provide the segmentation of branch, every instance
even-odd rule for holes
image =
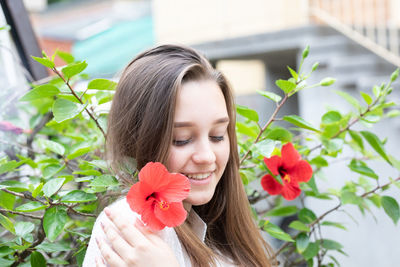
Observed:
[[[42,218],[41,216],[37,216],[22,212],[18,212],[10,210],[0,208],[0,212],[9,213],[19,215],[26,217],[32,218],[33,219],[37,219],[41,220]]]
[[[286,93],[284,97],[282,100],[276,108],[274,112],[268,121],[260,131],[253,144],[256,144],[259,140],[261,137],[263,133],[275,119],[276,116],[279,111],[283,105],[287,100],[288,99],[288,95]],[[248,156],[251,150],[252,149],[248,149],[244,156],[241,159],[239,165],[241,165]]]
[[[28,155],[31,159],[34,159],[35,157],[34,150],[33,152],[32,145],[33,141],[37,133],[53,118],[53,114],[50,112],[48,112],[42,117],[40,121],[34,128],[32,132],[28,137],[27,139]]]
[[[77,95],[71,86],[68,79],[67,81],[62,74],[54,67],[52,70],[56,75],[60,77],[67,86],[76,99],[82,104],[84,104],[80,97]],[[106,134],[105,132],[100,125],[98,121],[90,111],[86,108],[85,109],[86,112],[95,123],[98,128],[102,133],[104,137],[105,138],[106,138]]]
[[[310,228],[314,227],[317,224],[324,218],[329,214],[334,211],[340,208],[340,207],[344,204],[340,203],[338,205],[332,208],[324,213],[311,223],[309,225]],[[378,186],[372,190],[366,192],[360,196],[360,197],[364,198],[374,193],[378,190],[383,188],[395,182],[400,181],[400,176],[395,179],[381,186]],[[275,252],[274,257],[277,257],[285,248],[291,244],[291,242],[286,242],[277,250],[279,251]],[[300,232],[293,237],[293,239],[296,239]]]

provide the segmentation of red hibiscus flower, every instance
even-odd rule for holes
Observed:
[[[18,135],[24,132],[24,130],[22,128],[18,127],[7,121],[0,121],[0,131],[9,132],[13,132],[13,133]]]
[[[190,189],[190,183],[187,177],[178,173],[169,173],[164,165],[160,163],[149,162],[143,167],[139,173],[139,182],[133,185],[130,189],[127,195],[127,201],[131,209],[135,212],[141,215],[142,222],[153,231],[157,231],[162,229],[166,226],[170,227],[174,227],[183,223],[186,218],[187,214],[183,206],[182,201],[188,196]]]
[[[312,176],[313,171],[309,163],[301,158],[300,154],[295,149],[292,143],[288,143],[282,146],[281,157],[277,156],[273,156],[269,158],[264,158],[264,162],[273,175],[280,175],[283,184],[279,183],[272,175],[268,174],[261,178],[261,186],[270,194],[273,195],[281,194],[286,200],[292,200],[296,198],[300,195],[301,191],[299,187],[299,182],[308,182]]]

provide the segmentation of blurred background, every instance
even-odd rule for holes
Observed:
[[[359,99],[359,90],[371,92],[373,85],[388,82],[390,75],[400,63],[400,31],[400,0],[249,0],[245,1],[233,0],[57,0],[1,0],[0,27],[9,24],[11,29],[0,31],[0,119],[5,118],[22,128],[26,127],[18,117],[14,102],[28,89],[27,83],[44,79],[50,74],[45,69],[31,60],[30,55],[40,56],[43,49],[50,57],[57,49],[71,53],[77,60],[87,60],[88,66],[85,72],[92,78],[104,77],[118,79],[118,73],[140,51],[159,44],[169,43],[186,44],[198,49],[208,57],[214,66],[222,71],[232,83],[239,104],[249,106],[261,113],[261,124],[268,119],[275,106],[256,94],[257,89],[280,93],[275,84],[276,79],[290,77],[287,67],[299,68],[302,50],[310,44],[310,55],[302,68],[308,70],[317,61],[319,66],[308,83],[317,83],[327,75],[337,79],[336,83],[328,89],[319,87],[300,92],[291,99],[279,115],[298,114],[314,125],[319,125],[321,115],[329,108],[350,110],[349,106],[333,90],[343,90]],[[332,220],[344,223],[349,231],[332,228],[324,230],[323,235],[341,241],[348,256],[340,254],[336,257],[343,266],[398,266],[400,261],[400,230],[383,211],[374,210],[378,223],[371,214],[362,215],[358,208],[345,207],[350,213],[338,212],[330,215]],[[388,137],[386,148],[389,154],[400,157],[400,118],[390,122],[380,121],[375,132],[380,138]],[[323,177],[318,177],[317,183],[321,190],[344,185],[350,174],[347,168],[336,165]],[[316,200],[310,203],[319,215],[334,206]],[[383,163],[372,167],[383,177],[395,176]],[[392,99],[399,104],[399,83],[395,83]],[[59,66],[64,64],[61,60],[55,62]],[[279,243],[273,243],[274,247],[279,247]]]

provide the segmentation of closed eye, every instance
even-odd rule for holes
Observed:
[[[220,142],[224,140],[224,136],[210,136],[210,139],[214,142]]]
[[[173,145],[178,146],[183,146],[191,142],[191,139],[186,139],[188,140],[173,140]]]

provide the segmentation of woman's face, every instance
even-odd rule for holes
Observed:
[[[216,82],[209,80],[204,80],[200,81],[191,81],[184,84],[178,93],[175,111],[173,135],[173,142],[170,147],[169,155],[167,161],[167,167],[170,172],[181,173],[187,176],[191,184],[191,190],[188,197],[184,202],[185,206],[192,205],[202,205],[208,203],[213,196],[216,187],[225,169],[229,156],[230,151],[229,140],[227,129],[229,121],[225,100],[222,92]]]

